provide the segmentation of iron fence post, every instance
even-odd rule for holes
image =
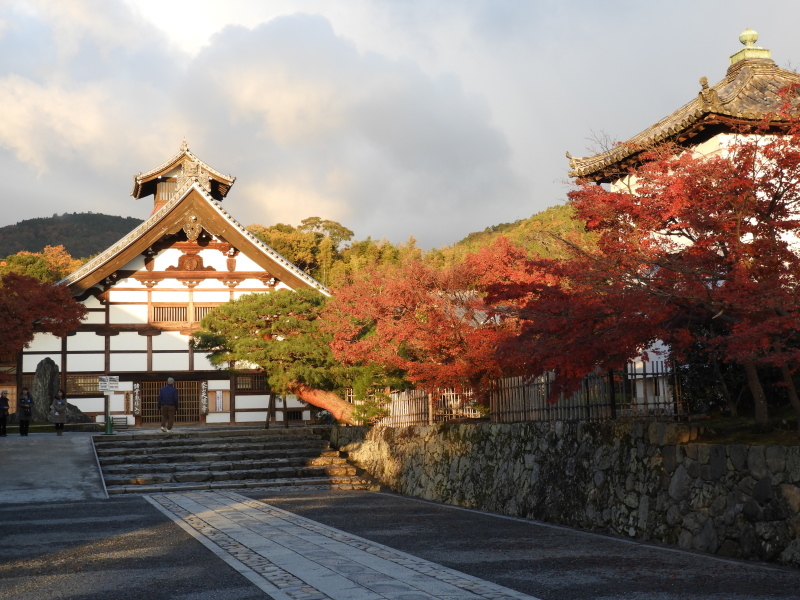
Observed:
[[[616,400],[615,402],[616,395],[614,383],[614,373],[612,369],[608,370],[608,382],[610,393],[610,398],[609,396],[610,403],[611,419],[614,420],[616,419]]]

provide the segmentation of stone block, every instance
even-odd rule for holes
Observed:
[[[676,446],[672,445],[670,446],[666,446],[662,449],[663,465],[667,473],[672,474],[677,466]]]
[[[727,446],[728,457],[733,465],[734,470],[739,471],[743,471],[747,466],[748,446],[738,444],[740,445],[733,445]]]
[[[684,465],[680,465],[676,470],[670,481],[669,488],[669,495],[675,500],[685,500],[689,494],[691,479]]]
[[[795,515],[800,512],[800,487],[789,484],[782,484],[779,489],[781,495]]]
[[[800,539],[794,539],[789,544],[780,554],[779,562],[788,565],[796,567],[800,566]]]
[[[762,505],[766,504],[770,500],[775,496],[770,478],[764,478],[755,484],[752,495],[755,501]]]
[[[696,461],[698,454],[698,447],[697,449],[698,444],[694,443],[689,444],[685,444],[683,447],[686,456],[691,459]]]
[[[786,448],[782,446],[767,446],[765,450],[765,458],[767,466],[772,474],[778,474],[784,472],[786,464]]]
[[[710,457],[709,461],[710,469],[710,476],[712,480],[721,480],[727,473],[727,454],[725,446],[717,445],[710,446]]]
[[[717,551],[718,555],[730,558],[742,558],[742,552],[741,545],[736,541],[730,539],[726,539],[719,547]]]
[[[800,447],[795,446],[787,448],[787,454],[786,473],[789,483],[800,483]]]
[[[688,472],[689,476],[693,479],[700,477],[701,473],[700,464],[695,461],[690,461],[686,467]]]
[[[679,547],[683,549],[688,550],[692,548],[693,536],[688,530],[682,529],[679,535],[678,539],[678,543]]]
[[[671,526],[674,526],[682,521],[682,515],[680,510],[677,505],[673,504],[667,511],[666,518],[667,523]]]
[[[697,461],[702,465],[709,464],[710,460],[711,452],[711,445],[707,444],[697,444]]]
[[[717,549],[717,534],[713,519],[708,519],[700,532],[694,537],[692,546],[696,550],[706,552],[715,553]]]
[[[757,481],[766,477],[770,474],[766,463],[765,450],[763,446],[751,446],[748,452],[747,459],[747,466],[750,473]]]

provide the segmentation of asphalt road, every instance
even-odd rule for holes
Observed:
[[[303,491],[299,492],[249,491],[247,495],[342,530],[546,600],[596,599],[699,600],[751,600],[773,598],[800,599],[800,570],[726,560],[481,513],[380,493]],[[135,496],[99,501],[0,504],[0,600],[128,600],[249,600],[269,598],[262,592],[142,498]]]

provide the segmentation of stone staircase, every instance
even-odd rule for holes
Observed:
[[[113,494],[233,488],[287,487],[310,486],[337,489],[378,489],[373,482],[360,476],[357,471],[339,452],[330,448],[328,441],[328,430],[321,428],[292,428],[288,429],[229,430],[205,430],[165,433],[146,432],[93,437],[95,448],[109,495]]]

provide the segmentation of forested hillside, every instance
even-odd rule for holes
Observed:
[[[71,257],[84,258],[101,252],[139,225],[142,221],[136,218],[115,216],[96,213],[66,213],[45,218],[27,219],[16,224],[0,228],[0,256],[7,256],[21,251],[40,252],[47,246],[56,246],[63,245]]]

